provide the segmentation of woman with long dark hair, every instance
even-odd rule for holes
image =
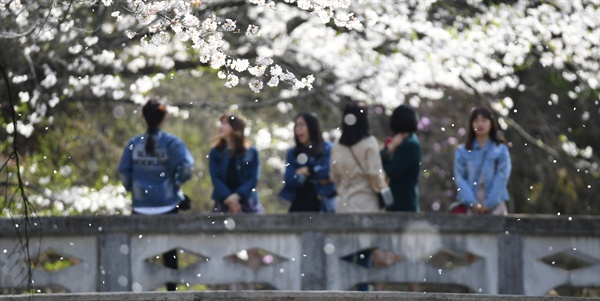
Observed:
[[[364,102],[354,101],[345,106],[342,124],[342,134],[338,142],[333,145],[330,166],[330,176],[336,187],[339,195],[339,201],[335,211],[341,213],[364,212],[376,212],[380,211],[377,193],[387,186],[382,169],[382,164],[377,139],[371,135],[368,118],[368,108]]]
[[[336,209],[336,213],[369,213],[381,211],[377,194],[382,189],[387,187],[382,169],[382,163],[379,151],[379,145],[376,138],[371,135],[368,117],[368,108],[364,102],[352,101],[346,105],[342,122],[342,134],[339,140],[333,145],[330,164],[330,176],[336,187],[339,194],[339,199]],[[350,258],[357,264],[370,269],[373,250],[363,250]],[[356,289],[360,291],[368,291],[370,286],[366,283],[359,283]]]
[[[257,150],[248,143],[244,133],[246,122],[241,116],[233,114],[223,114],[219,119],[220,123],[214,143],[209,155],[209,164],[210,174],[214,189],[211,197],[215,201],[214,211],[236,213],[244,212],[251,213],[260,213],[264,211],[259,201],[256,187],[258,183],[260,171],[260,162]]]
[[[284,200],[291,202],[289,212],[334,212],[337,201],[337,195],[335,187],[329,176],[329,166],[332,144],[323,140],[320,122],[314,114],[305,112],[297,115],[294,120],[294,137],[296,145],[288,151],[284,186],[279,195]]]
[[[458,189],[458,201],[476,214],[483,214],[506,215],[508,211],[505,203],[509,198],[507,184],[511,170],[511,161],[508,147],[506,141],[498,132],[498,125],[491,111],[483,107],[478,107],[471,110],[468,126],[469,128],[465,144],[460,145],[456,151],[454,165],[454,176]]]
[[[175,136],[160,130],[167,116],[166,105],[154,99],[150,99],[143,107],[142,112],[148,128],[146,133],[134,137],[126,144],[118,169],[119,175],[127,191],[132,192],[133,214],[153,215],[164,214],[174,214],[178,212],[180,204],[185,198],[181,189],[181,185],[191,178],[194,164],[194,160],[184,142]],[[177,269],[176,251],[171,251],[163,255],[165,266]],[[176,289],[175,283],[167,283],[167,289],[171,291]]]

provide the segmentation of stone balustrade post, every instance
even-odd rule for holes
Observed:
[[[130,235],[122,233],[99,234],[98,253],[98,269],[99,273],[98,282],[98,292],[131,291],[131,270],[130,247]]]
[[[324,242],[325,236],[323,232],[318,232],[310,231],[302,234],[302,250],[301,267],[302,275],[301,273],[302,281],[301,280],[302,290],[326,290],[326,260],[324,250]]]
[[[523,276],[522,236],[516,233],[514,234],[507,231],[507,233],[502,233],[498,235],[498,270],[499,294],[524,295]]]

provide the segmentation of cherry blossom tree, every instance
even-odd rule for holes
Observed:
[[[553,130],[550,126],[558,113],[544,119],[545,126],[535,129],[525,124],[518,109],[528,105],[527,101],[560,107],[569,102],[579,101],[566,107],[576,110],[579,126],[598,119],[600,80],[600,0],[572,0],[531,1],[519,0],[394,1],[306,0],[154,1],[148,0],[104,1],[36,1],[0,0],[2,50],[0,60],[8,75],[11,88],[18,97],[15,108],[20,116],[14,123],[5,122],[5,134],[28,137],[41,130],[36,125],[43,120],[50,120],[60,104],[83,101],[91,104],[101,99],[116,103],[143,103],[147,97],[174,77],[195,76],[201,72],[212,72],[225,89],[247,88],[249,97],[237,103],[240,108],[277,106],[282,110],[290,110],[286,104],[319,103],[335,109],[344,98],[360,99],[388,110],[401,103],[410,103],[423,113],[434,112],[449,98],[459,107],[460,99],[492,107],[500,117],[502,128],[540,152],[535,154],[563,161],[570,170],[598,176],[598,143],[585,141],[589,135],[577,136],[565,129]],[[172,113],[187,116],[193,108],[207,107],[226,109],[228,104],[191,97],[189,101],[169,99]],[[558,83],[538,93],[536,89],[551,75]],[[456,123],[465,117],[455,116],[448,122],[433,120],[435,125]],[[269,140],[273,130],[261,131],[262,139]],[[3,105],[3,119],[8,120],[8,109]],[[0,94],[5,99],[8,87],[1,87]],[[525,101],[524,94],[535,98]]]

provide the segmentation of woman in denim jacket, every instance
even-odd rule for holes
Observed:
[[[209,170],[214,189],[211,197],[215,202],[214,211],[237,213],[243,212],[260,213],[264,211],[259,201],[256,186],[258,182],[260,171],[260,163],[257,150],[249,145],[244,135],[245,121],[241,116],[225,114],[220,117],[220,123],[213,147],[209,154]]]
[[[498,135],[498,127],[493,115],[488,109],[480,107],[472,110],[469,122],[469,130],[465,144],[459,146],[455,153],[454,171],[455,181],[458,187],[458,200],[475,214],[507,215],[507,209],[505,202],[509,199],[507,185],[511,170],[511,161],[508,147],[504,138]]]
[[[311,113],[301,113],[295,118],[294,135],[296,146],[288,150],[284,187],[278,195],[283,199],[292,203],[288,212],[334,212],[337,202],[337,196],[335,187],[329,176],[329,167],[332,144],[323,140],[320,124],[316,116]]]
[[[181,189],[181,185],[190,179],[193,173],[194,160],[184,142],[175,136],[161,130],[167,115],[166,105],[155,99],[150,99],[143,107],[142,112],[148,128],[146,133],[138,135],[130,140],[125,148],[118,167],[120,177],[126,190],[132,192],[132,214],[150,215],[171,214],[177,214],[180,209],[179,205],[184,199],[184,195]],[[173,250],[163,254],[164,265],[174,269],[178,269],[177,252]],[[168,292],[176,290],[176,282],[166,282]]]
[[[126,190],[132,192],[132,201],[133,212],[138,214],[153,215],[177,212],[178,204],[185,198],[180,186],[192,177],[194,161],[184,142],[175,136],[160,130],[167,116],[166,105],[152,98],[143,107],[142,112],[148,127],[147,132],[131,139],[125,148],[118,167],[119,176]]]

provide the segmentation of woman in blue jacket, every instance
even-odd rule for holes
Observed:
[[[193,169],[194,161],[184,142],[175,136],[162,131],[161,127],[167,115],[166,106],[158,101],[151,99],[144,106],[142,112],[148,127],[147,132],[131,139],[125,148],[118,169],[119,174],[125,188],[133,194],[133,213],[152,215],[176,212],[178,205],[184,197],[180,187],[183,183],[191,178]]]
[[[180,202],[184,200],[184,196],[180,186],[191,178],[194,164],[194,160],[183,141],[171,134],[162,131],[161,129],[167,114],[166,106],[158,101],[151,98],[144,106],[142,112],[148,127],[147,132],[131,139],[125,148],[118,169],[119,174],[126,190],[132,192],[133,206],[133,214],[153,215],[164,214],[174,214],[178,212]],[[178,265],[175,250],[163,254],[163,259],[165,266],[177,269]],[[169,282],[166,289],[173,292],[176,288],[176,283]]]
[[[220,123],[214,143],[209,155],[209,164],[210,174],[214,189],[211,197],[215,201],[214,211],[221,212],[239,213],[241,212],[260,213],[264,211],[259,201],[258,194],[256,189],[260,172],[260,163],[257,150],[249,145],[244,134],[246,122],[241,116],[230,114],[225,114],[220,117]]]
[[[498,127],[493,115],[488,109],[481,107],[472,110],[469,121],[469,130],[465,144],[459,146],[456,151],[454,165],[454,173],[455,181],[458,187],[458,200],[475,214],[484,214],[507,215],[507,208],[505,203],[509,198],[507,184],[511,170],[511,161],[508,148],[505,139],[498,135]]]
[[[279,195],[284,200],[291,202],[289,212],[334,212],[337,202],[337,196],[335,187],[329,176],[329,166],[332,144],[323,140],[321,126],[315,114],[305,112],[297,115],[295,119],[294,132],[295,146],[288,151],[286,169],[284,179],[284,186]]]

